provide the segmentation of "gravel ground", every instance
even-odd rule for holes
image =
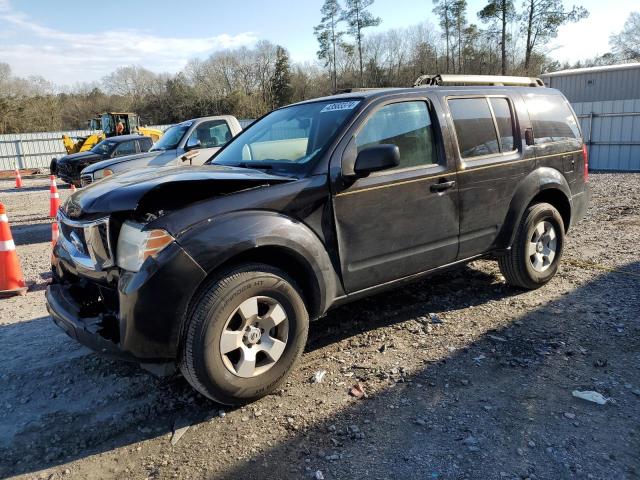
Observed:
[[[24,190],[15,191],[10,180],[0,180],[0,201],[6,203],[24,273],[32,287],[27,296],[0,300],[0,475],[22,478],[178,478],[473,479],[640,478],[640,259],[637,243],[640,233],[640,174],[591,175],[594,199],[586,219],[570,232],[562,269],[550,285],[530,293],[507,287],[494,262],[480,261],[407,287],[335,309],[324,319],[311,325],[308,349],[284,389],[242,409],[224,409],[196,394],[180,376],[158,379],[135,365],[106,359],[76,344],[52,324],[44,306],[44,291],[50,257],[47,179],[28,179]],[[595,390],[609,399],[604,406],[572,397],[572,390]],[[366,395],[360,399],[349,394],[350,387],[360,383]],[[315,372],[327,371],[321,384],[310,382]]]

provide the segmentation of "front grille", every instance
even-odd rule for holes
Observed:
[[[109,231],[109,218],[107,217],[93,221],[87,222],[80,222],[71,220],[59,212],[59,217],[61,240],[64,247],[69,253],[76,263],[86,268],[97,270],[113,266],[114,264]]]
[[[81,183],[82,187],[84,187],[91,184],[93,181],[93,176],[90,174],[86,174],[81,176]]]

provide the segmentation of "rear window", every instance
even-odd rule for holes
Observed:
[[[454,124],[460,152],[462,158],[471,158],[514,151],[514,123],[511,109],[508,99],[500,97],[461,98],[449,99],[448,103]]]
[[[580,138],[580,131],[575,116],[564,99],[560,96],[535,96],[526,98],[526,102],[532,123],[536,145],[546,143],[578,139]]]

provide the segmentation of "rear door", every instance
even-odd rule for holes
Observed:
[[[393,169],[373,173],[364,178],[343,181],[339,176],[334,183],[333,205],[341,267],[345,288],[349,293],[405,277],[455,261],[458,245],[458,202],[455,165],[447,163],[442,146],[442,139],[433,105],[425,97],[389,101],[372,105],[361,115],[348,136],[351,140],[345,151],[355,147],[358,151],[376,144],[396,144],[400,151],[400,165]],[[340,171],[341,154],[331,163]]]
[[[550,167],[562,172],[570,187],[573,194],[582,190],[582,182],[575,182],[582,178],[583,172],[582,141],[581,134],[577,120],[573,111],[564,97],[559,94],[531,94],[525,97],[525,102],[531,119],[534,136],[535,150],[539,165]]]
[[[460,200],[460,247],[457,259],[465,259],[484,253],[492,248],[505,219],[517,185],[535,166],[535,156],[533,148],[524,143],[524,129],[530,127],[522,99],[517,93],[506,94],[449,96],[445,99],[455,134],[454,142],[458,164],[458,180]]]

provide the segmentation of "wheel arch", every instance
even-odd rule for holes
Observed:
[[[179,240],[182,246],[203,269],[207,275],[193,294],[191,302],[202,287],[213,277],[224,271],[244,263],[262,263],[282,270],[296,281],[308,306],[310,319],[315,319],[322,315],[336,296],[337,280],[334,268],[324,245],[320,238],[305,224],[280,213],[264,211],[244,211],[227,215],[209,222],[204,222],[189,232],[185,232],[184,237]]]
[[[498,250],[508,249],[512,245],[520,222],[527,208],[534,203],[546,202],[555,207],[559,212],[563,220],[565,232],[569,229],[571,221],[571,191],[563,174],[557,170],[549,167],[540,167],[529,173],[519,184],[512,198],[506,217],[496,241],[496,246]]]

